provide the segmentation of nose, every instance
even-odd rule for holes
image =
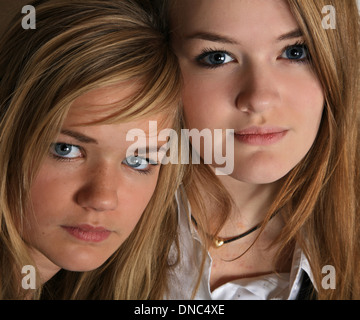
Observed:
[[[104,167],[100,168],[98,167],[87,177],[86,182],[81,189],[77,192],[76,197],[76,202],[82,207],[88,210],[96,211],[100,212],[105,211],[111,211],[115,210],[118,206],[118,188],[120,180],[117,174],[112,170],[108,167]]]
[[[258,64],[257,66],[253,65],[249,66],[241,75],[243,85],[241,85],[236,101],[237,108],[244,112],[249,114],[258,113],[262,113],[270,109],[279,105],[281,99],[278,86],[276,71],[271,68],[272,67]]]

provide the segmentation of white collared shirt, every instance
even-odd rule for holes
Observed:
[[[290,273],[271,274],[231,281],[219,287],[213,291],[210,290],[210,280],[212,261],[210,254],[208,253],[206,259],[204,269],[199,287],[195,295],[195,299],[204,300],[268,300],[272,299],[291,300],[295,300],[299,293],[304,274],[306,272],[312,283],[314,283],[312,274],[309,263],[305,256],[298,246],[294,252],[291,269]],[[196,230],[191,223],[191,211],[187,203],[189,213],[187,213],[183,204],[177,196],[179,218],[178,235],[180,250],[180,256],[178,264],[170,271],[169,280],[169,292],[164,299],[181,300],[186,300],[191,299],[195,284],[198,278],[202,257],[202,245],[200,239]],[[169,257],[170,261],[176,258],[177,254],[175,247],[174,247]]]

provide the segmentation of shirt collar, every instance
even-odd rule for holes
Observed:
[[[295,300],[300,292],[303,277],[305,272],[306,273],[314,286],[316,290],[316,288],[313,275],[310,266],[309,262],[304,253],[298,244],[296,244],[293,256],[291,269],[289,277],[289,286],[288,284],[289,291],[288,300]],[[195,227],[191,222],[191,208],[189,202],[184,199],[176,194],[176,200],[179,208],[178,212],[179,224],[180,229],[184,230],[185,229],[189,230],[192,237],[201,244],[201,240],[199,235]],[[203,282],[201,286],[209,288],[209,280],[211,268],[211,263],[212,259],[208,253],[208,263],[204,264],[207,266],[204,270]],[[233,283],[223,285],[224,289],[228,286],[235,285]],[[210,288],[209,290],[209,294],[211,297]],[[192,254],[190,253],[184,253],[187,254]]]
[[[288,300],[292,300],[296,299],[299,293],[302,283],[303,278],[305,273],[307,274],[310,280],[316,289],[314,278],[310,266],[309,262],[304,253],[297,243],[293,255],[292,265],[290,275],[290,282],[289,284],[291,289]]]

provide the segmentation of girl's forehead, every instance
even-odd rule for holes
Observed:
[[[94,89],[82,95],[73,101],[70,107],[66,120],[71,125],[91,123],[96,122],[119,111],[119,108],[134,97],[138,91],[139,87],[135,82],[129,82],[127,83],[121,83],[114,85]]]
[[[80,109],[82,107],[89,107],[103,105],[111,105],[125,100],[134,96],[139,89],[139,85],[135,82],[125,82],[109,86],[106,86],[94,89],[82,95],[76,99],[73,103],[71,107]]]
[[[208,30],[215,31],[220,28],[228,33],[235,33],[240,30],[245,30],[250,26],[257,26],[263,32],[267,31],[274,26],[285,29],[297,27],[297,23],[290,11],[287,1],[283,0],[224,0],[220,1],[216,0],[198,0],[194,1],[188,0],[177,1],[172,14],[172,25],[175,31],[187,33],[194,32],[201,30]],[[266,29],[263,28],[266,24]]]

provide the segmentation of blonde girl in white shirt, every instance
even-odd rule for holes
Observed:
[[[183,183],[183,193],[178,196],[180,215],[179,239],[180,245],[180,262],[173,274],[168,298],[279,299],[313,298],[324,299],[360,299],[359,254],[359,123],[360,98],[359,75],[359,16],[355,1],[323,0],[310,1],[260,0],[168,0],[162,8],[169,19],[170,36],[181,66],[184,81],[183,100],[186,127],[190,129],[223,129],[222,147],[226,145],[226,129],[233,129],[234,149],[234,171],[229,175],[215,175],[213,170],[219,167],[214,160],[211,165],[193,165]],[[213,146],[203,143],[197,150],[203,158],[205,150]],[[303,282],[309,290],[306,295],[300,288]],[[212,150],[212,154],[226,150]]]

